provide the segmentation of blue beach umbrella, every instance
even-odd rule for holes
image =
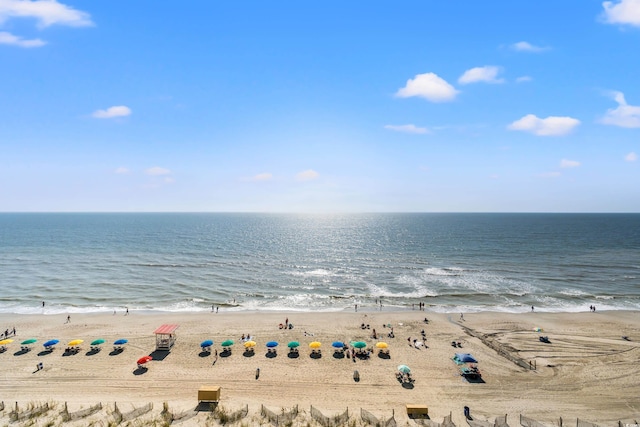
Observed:
[[[271,348],[276,347],[278,346],[278,342],[274,341],[270,341],[266,343],[266,347]]]
[[[337,348],[342,348],[344,347],[344,343],[340,341],[335,341],[332,343],[332,347]]]
[[[114,340],[114,345],[123,345],[129,342],[128,341],[127,339],[119,339],[115,341]]]
[[[207,347],[211,347],[213,345],[213,341],[211,340],[205,340],[199,345],[203,348]]]
[[[44,347],[51,347],[59,343],[59,340],[57,339],[51,339],[43,344]]]

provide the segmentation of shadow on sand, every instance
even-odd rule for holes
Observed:
[[[137,368],[133,371],[134,376],[135,375],[141,375],[147,372],[148,370],[148,368],[143,366],[141,366]]]

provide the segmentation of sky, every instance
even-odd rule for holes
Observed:
[[[147,0],[0,0],[0,212],[640,212],[640,0],[436,1],[227,1],[152,2]]]

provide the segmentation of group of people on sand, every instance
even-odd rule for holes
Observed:
[[[8,329],[5,330],[3,334],[0,335],[0,337],[7,338],[10,336],[15,336],[16,334],[16,330],[14,326],[12,330]]]
[[[595,312],[596,310],[596,309],[595,305],[590,305],[590,310],[591,312]]]
[[[289,322],[288,316],[285,320],[284,324],[282,323],[279,324],[279,329],[293,329],[293,324]]]

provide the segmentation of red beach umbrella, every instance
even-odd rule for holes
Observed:
[[[144,356],[139,359],[138,358],[137,364],[139,365],[143,365],[152,360],[153,360],[153,357],[148,355],[146,356]]]

